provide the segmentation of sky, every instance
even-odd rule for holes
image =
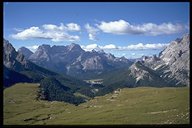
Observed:
[[[48,2],[4,2],[3,7],[3,26],[4,38],[7,40],[17,49],[24,46],[35,52],[39,45],[45,44],[54,45],[69,45],[73,43],[79,44],[84,50],[89,51],[94,49],[99,50],[103,50],[108,53],[112,53],[117,57],[125,56],[127,58],[138,58],[144,55],[149,56],[157,54],[166,47],[169,43],[177,38],[181,38],[184,34],[189,33],[189,2],[113,2]]]

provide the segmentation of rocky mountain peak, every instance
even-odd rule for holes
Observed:
[[[109,60],[114,60],[115,58],[115,56],[113,54],[109,53],[107,54],[106,55]]]
[[[123,56],[123,57],[118,58],[122,61],[125,60],[127,60],[127,58]]]
[[[144,66],[141,61],[138,61],[134,63],[134,64],[130,66],[129,71],[130,69],[130,76],[134,77],[135,79],[136,77],[136,82],[140,80],[140,79],[144,79],[144,77],[148,76],[149,72],[148,74],[148,71],[143,69]]]
[[[94,56],[92,57],[87,59],[82,63],[83,69],[84,70],[102,70],[104,68],[102,62],[102,60],[100,56]]]
[[[22,53],[25,57],[27,60],[33,53],[33,52],[29,50],[29,49],[25,47],[22,47],[18,49],[18,52]]]
[[[41,50],[50,51],[48,50],[52,47],[51,46],[46,44],[41,44],[43,45],[39,46],[37,50]]]
[[[44,60],[49,61],[50,60],[49,55],[51,49],[50,45],[42,44],[44,45],[39,46],[35,53],[30,56],[29,59],[30,60],[31,60],[34,61],[32,60],[38,61],[43,59]]]
[[[190,39],[189,34],[185,34],[181,39],[176,42],[183,43],[189,43],[189,37]]]
[[[21,52],[17,53],[19,52],[16,52],[15,48],[9,43],[10,42],[4,39],[3,44],[4,42],[3,47],[3,62],[4,66],[7,66],[5,67],[17,70],[20,70],[24,68],[25,68],[25,67],[27,63],[27,62],[24,56]]]
[[[146,60],[150,57],[147,56],[143,56],[141,57],[144,62]]]
[[[80,46],[80,45],[73,43],[71,44],[67,46],[66,46],[69,52],[70,51],[75,50],[82,51],[81,47]]]
[[[170,65],[180,58],[181,56],[188,57],[189,59],[188,53],[189,55],[189,35],[185,35],[184,37],[179,40],[175,41],[172,41],[169,46],[168,46],[161,52],[160,57],[162,60],[166,62],[166,64],[169,64]]]
[[[4,54],[9,54],[14,56],[15,57],[16,56],[16,52],[14,48],[9,42],[9,41],[4,39],[3,42],[3,47],[4,49],[3,50]]]

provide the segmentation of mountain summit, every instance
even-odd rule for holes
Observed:
[[[28,59],[30,55],[31,56],[33,53],[33,52],[29,50],[29,49],[25,47],[22,47],[18,49],[18,52],[20,52],[24,55],[26,59]]]

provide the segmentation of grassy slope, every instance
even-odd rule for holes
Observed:
[[[189,88],[185,87],[181,88],[159,88],[145,87],[126,89],[122,89],[119,94],[115,94],[111,93],[104,96],[99,97],[77,106],[62,102],[52,102],[42,101],[36,100],[38,88],[38,84],[18,84],[4,90],[4,124],[19,124],[23,125],[28,124],[171,124],[169,123],[178,124],[189,124]]]

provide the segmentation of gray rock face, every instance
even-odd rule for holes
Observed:
[[[3,42],[3,62],[4,66],[6,66],[8,68],[13,69],[17,71],[23,70],[23,68],[27,67],[27,62],[23,54],[16,52],[14,48],[8,41],[4,39]]]
[[[135,86],[149,86],[160,87],[167,86],[167,84],[159,75],[159,74],[152,69],[146,66],[143,62],[139,61],[135,62],[129,69],[129,77],[133,78],[134,79],[134,83],[131,83]]]
[[[190,73],[189,62],[190,58],[189,57],[189,46],[190,42],[189,39],[189,35],[185,35],[184,37],[180,39],[176,39],[176,40],[171,42],[169,46],[167,46],[161,53],[160,51],[159,57],[155,56],[151,57],[145,57],[143,60],[145,65],[150,68],[159,73],[160,77],[167,81],[170,85],[174,85],[178,86],[185,85],[189,86],[189,71]]]
[[[141,68],[141,66],[143,66],[140,61],[139,61],[135,63],[129,68],[130,72],[130,76],[134,77],[136,79],[136,83],[140,80],[145,78],[143,77],[149,77],[147,78],[151,79],[149,75],[149,72],[148,71]]]
[[[39,47],[35,53],[36,54],[32,54],[29,58],[30,59],[34,59],[34,60],[38,58],[38,60],[46,61],[50,61],[49,53],[50,51],[50,45],[41,45],[43,46],[39,46]]]
[[[103,66],[101,57],[97,56],[95,56],[90,58],[89,58],[85,60],[82,64],[83,68],[83,70],[103,70],[104,67]]]
[[[148,67],[154,70],[157,70],[155,69],[159,67],[158,66],[162,65],[160,64],[164,64],[164,63],[160,58],[155,55],[154,55],[151,57],[147,56],[143,57],[142,62]]]
[[[25,47],[22,47],[18,49],[18,52],[22,53],[25,57],[27,60],[29,57],[30,56],[34,53],[33,52],[29,50],[29,49]]]
[[[176,40],[171,42],[171,43],[165,50],[161,52],[160,57],[169,68],[170,73],[169,77],[177,80],[179,81],[175,84],[184,84],[189,86],[189,74],[190,70],[189,66],[190,62],[189,53],[189,47],[190,43],[189,39],[189,35],[185,35],[183,38],[179,39]]]
[[[69,46],[55,46],[55,45],[51,47],[50,45],[43,45],[39,46],[36,52],[29,57],[29,60],[41,66],[54,71],[61,73],[66,72],[66,66],[74,61],[74,59],[78,57],[83,51],[80,47],[79,45],[73,44]]]
[[[36,52],[29,57],[29,60],[41,66],[60,73],[65,73],[72,76],[79,76],[79,74],[87,73],[89,72],[93,74],[116,68],[127,65],[127,64],[131,65],[131,62],[125,58],[117,58],[111,54],[108,54],[104,53],[106,52],[93,50],[94,51],[88,52],[84,51],[79,45],[73,43],[73,44],[66,46],[54,46],[50,47],[49,45],[45,45],[39,46],[39,47]]]

